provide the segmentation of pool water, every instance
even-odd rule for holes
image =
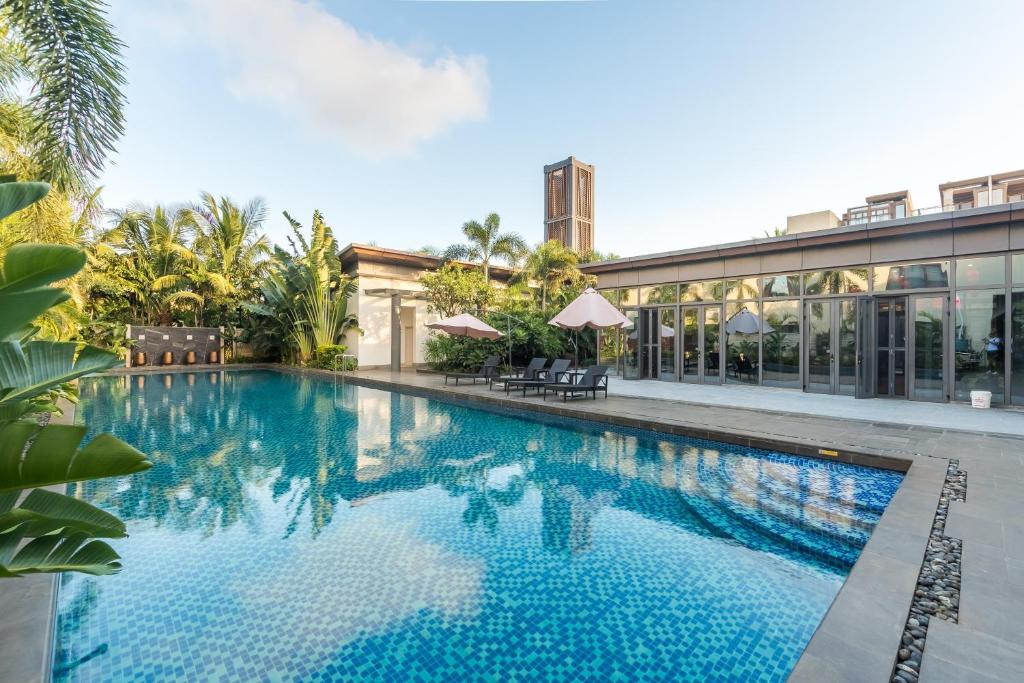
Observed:
[[[54,678],[71,681],[174,680],[226,681],[689,680],[783,681],[791,671],[902,478],[896,473],[553,417],[499,413],[272,371],[223,372],[92,378],[83,382],[80,415],[92,432],[110,431],[149,454],[155,466],[144,474],[72,486],[81,496],[126,519],[131,537],[113,542],[124,560],[124,572],[110,577],[63,576],[59,596]]]

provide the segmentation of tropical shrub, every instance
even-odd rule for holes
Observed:
[[[117,355],[89,346],[33,339],[38,329],[31,324],[42,314],[70,297],[66,291],[49,285],[75,275],[85,264],[85,254],[79,249],[60,245],[20,244],[8,249],[0,271],[0,577],[12,577],[31,573],[73,571],[102,575],[120,570],[119,556],[103,539],[124,537],[127,533],[123,521],[83,501],[41,487],[107,477],[129,475],[149,468],[151,464],[141,452],[109,434],[102,434],[82,447],[86,426],[43,423],[45,415],[54,411],[56,398],[67,395],[67,384],[86,374],[101,371],[120,364]],[[47,185],[38,183],[0,183],[0,219],[28,205],[46,193]]]
[[[348,371],[357,369],[357,361],[353,358],[338,358],[347,353],[347,346],[338,344],[318,346],[305,366],[312,368],[323,369],[338,371],[342,370]]]

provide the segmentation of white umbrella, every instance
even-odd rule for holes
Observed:
[[[549,321],[550,325],[576,331],[586,328],[594,329],[632,327],[632,322],[593,288],[588,287],[584,292],[553,318]]]
[[[505,335],[501,332],[475,317],[467,313],[463,313],[447,319],[443,319],[426,325],[427,328],[438,329],[453,335],[475,338],[497,339]]]
[[[762,323],[760,319],[753,313],[747,309],[743,308],[726,322],[725,328],[726,334],[756,334],[761,331],[767,334],[775,330],[766,322]]]
[[[585,328],[595,329],[632,327],[632,322],[593,288],[588,286],[584,292],[553,318],[547,324],[578,332]],[[579,344],[574,344],[574,366],[577,365],[575,355]]]

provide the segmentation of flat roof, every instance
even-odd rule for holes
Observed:
[[[394,264],[427,269],[436,269],[440,267],[443,261],[442,257],[422,253],[358,243],[351,243],[341,250],[339,257],[342,262],[343,266],[360,261]],[[491,264],[489,269],[492,276],[501,280],[507,280],[512,274],[512,270],[504,266]],[[465,267],[470,268],[479,267],[479,264],[459,260],[453,262]]]
[[[798,233],[661,252],[601,261],[580,265],[580,270],[587,273],[610,272],[676,262],[717,259],[734,256],[783,251],[814,246],[857,241],[874,237],[888,237],[979,226],[1002,222],[1024,221],[1024,201],[1004,204],[852,225]]]

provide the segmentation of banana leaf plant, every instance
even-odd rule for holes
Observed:
[[[152,465],[141,452],[109,434],[100,435],[83,445],[86,426],[42,423],[39,416],[56,411],[56,398],[68,395],[69,383],[82,376],[119,365],[118,356],[94,347],[33,339],[32,321],[49,308],[69,298],[63,289],[51,285],[75,275],[85,264],[85,254],[76,248],[56,245],[24,244],[10,247],[0,267],[0,579],[34,573],[74,571],[97,575],[114,573],[122,568],[117,554],[103,539],[126,537],[125,524],[116,517],[74,497],[41,488],[85,480],[128,475],[148,469]],[[0,183],[0,220],[42,198],[49,189],[45,183]]]

